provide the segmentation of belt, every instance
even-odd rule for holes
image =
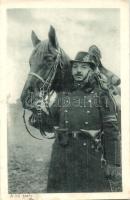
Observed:
[[[83,129],[71,131],[66,128],[54,127],[54,132],[63,134],[67,134],[73,136],[75,138],[77,138],[79,136],[84,136],[92,138],[96,138],[101,132],[101,129],[95,130],[89,130]]]
[[[72,132],[68,132],[68,135],[74,138],[83,137],[87,138],[85,137],[89,137],[82,132],[80,131],[70,131]]]
[[[83,139],[83,146],[86,146],[87,145],[86,140],[88,140],[92,145],[94,149],[96,148],[97,150],[97,147],[94,146],[99,146],[100,144],[100,136],[99,138],[101,131],[102,130],[86,130],[82,129],[73,131],[71,131],[66,128],[54,127],[54,130],[56,134],[56,138],[57,138],[59,143],[63,146],[65,146],[69,144],[69,139],[70,137],[76,139]],[[95,134],[90,134],[93,133]],[[84,140],[85,138],[85,142]]]
[[[56,135],[60,135],[64,137],[70,136],[74,138],[82,137],[84,138],[88,138],[94,140],[98,138],[99,137],[100,137],[101,132],[100,128],[99,130],[89,130],[83,129],[71,131],[72,130],[68,130],[68,128],[66,128],[54,127],[54,133],[55,131]]]
[[[88,143],[86,143],[88,140],[89,144],[91,144],[91,149],[93,149],[97,152],[99,152],[102,148],[101,139],[99,135],[100,132],[101,134],[101,130],[99,133],[99,130],[94,130],[95,134],[97,131],[97,133],[94,138],[91,134],[90,136],[90,133],[86,134],[82,131],[81,130],[79,131],[72,131],[69,133],[67,134],[70,136],[74,138],[75,139],[82,138],[84,140],[83,145],[84,146],[86,146]]]

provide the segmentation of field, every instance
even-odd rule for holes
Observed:
[[[9,193],[41,193],[46,192],[47,177],[50,158],[51,153],[51,149],[53,141],[45,139],[46,140],[40,141],[32,138],[27,132],[24,126],[22,116],[23,112],[22,108],[20,104],[14,104],[9,106],[8,113],[8,171]]]

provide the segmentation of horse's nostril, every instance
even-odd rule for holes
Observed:
[[[121,81],[121,79],[118,79],[117,81],[117,85],[120,85]]]
[[[29,92],[33,92],[34,90],[34,88],[32,87],[30,87],[26,90]]]

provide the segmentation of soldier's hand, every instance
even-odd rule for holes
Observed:
[[[41,110],[47,114],[48,116],[49,114],[47,107],[48,105],[49,108],[53,105],[56,100],[57,96],[57,93],[56,92],[52,90],[49,94],[49,96],[48,94],[44,100],[42,99],[44,98],[38,98],[34,103],[35,107],[37,111]],[[49,102],[48,100],[49,97]],[[46,104],[47,102],[47,106]]]
[[[35,107],[37,111],[40,111],[41,110],[47,114],[49,114],[45,104],[43,100],[42,102],[40,99],[35,102]]]
[[[107,177],[113,180],[118,181],[116,180],[121,180],[121,167],[120,167],[113,165],[108,164],[107,166],[106,164],[105,173],[106,177]]]

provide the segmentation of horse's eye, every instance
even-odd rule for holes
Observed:
[[[52,60],[54,59],[48,59],[47,62],[47,64],[51,65],[54,61]]]
[[[47,59],[48,62],[52,62],[53,60],[53,58],[51,57]]]

